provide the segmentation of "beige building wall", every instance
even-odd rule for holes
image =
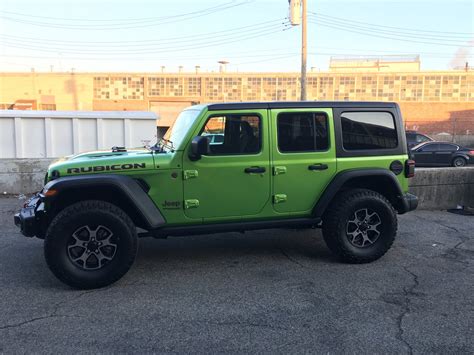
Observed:
[[[16,102],[24,100],[31,102],[33,106],[37,109],[74,110],[93,110],[93,76],[89,74],[61,73],[36,73],[4,73],[0,74],[0,102],[1,108],[7,108]]]
[[[298,73],[171,73],[167,74],[139,73],[0,73],[0,107],[26,109],[29,104],[31,109],[82,110],[132,110],[155,111],[162,117],[158,125],[168,127],[182,108],[193,104],[212,102],[265,101],[299,100],[300,85]],[[474,72],[457,71],[381,72],[334,72],[308,73],[308,100],[396,101],[400,103],[404,117],[408,120],[434,121],[447,120],[460,115],[464,117],[474,116]]]

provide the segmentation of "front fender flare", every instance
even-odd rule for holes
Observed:
[[[150,229],[155,229],[165,224],[165,220],[158,208],[136,180],[126,175],[108,174],[95,174],[93,175],[83,175],[63,177],[51,181],[46,184],[41,193],[42,199],[49,205],[54,205],[55,201],[61,197],[61,193],[75,189],[79,194],[81,189],[86,189],[89,187],[112,187],[121,193],[123,198],[139,213],[145,223],[145,226]],[[54,195],[47,192],[54,189]]]

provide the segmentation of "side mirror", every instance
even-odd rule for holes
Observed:
[[[189,158],[193,161],[195,161],[201,159],[201,156],[209,154],[209,141],[208,137],[202,136],[197,136],[192,139],[191,144],[191,151],[189,155]]]

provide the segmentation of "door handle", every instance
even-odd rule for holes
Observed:
[[[308,166],[308,169],[311,170],[324,170],[328,169],[328,165],[326,164],[319,163],[317,164],[313,164]]]
[[[261,167],[255,166],[257,167],[251,167],[245,168],[244,172],[249,174],[253,173],[263,173],[267,170],[266,169],[265,167]]]

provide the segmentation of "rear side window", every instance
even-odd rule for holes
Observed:
[[[386,149],[392,149],[398,147],[397,130],[396,132],[394,117],[388,112],[342,112],[341,117],[343,144],[344,150],[363,150]]]
[[[450,144],[443,143],[439,144],[439,150],[446,151],[456,151],[458,150],[458,146],[451,144]]]
[[[325,113],[305,112],[295,112],[293,113],[280,113],[277,118],[278,146],[279,151],[283,153],[298,152],[304,152],[323,151],[327,150],[329,146],[328,135],[328,119]]]

